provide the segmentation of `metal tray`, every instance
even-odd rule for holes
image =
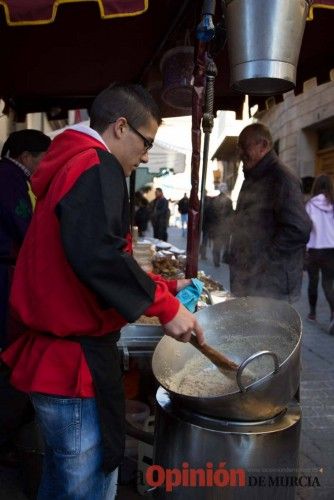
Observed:
[[[123,359],[123,365],[126,371],[129,367],[129,357],[142,358],[151,358],[156,346],[164,334],[161,326],[157,325],[129,324],[121,329],[121,337],[117,344],[120,351],[121,351]]]

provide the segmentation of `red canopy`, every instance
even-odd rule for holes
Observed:
[[[0,0],[0,37],[1,57],[0,98],[4,99],[7,105],[16,111],[19,118],[27,112],[48,111],[55,117],[58,110],[88,107],[93,97],[103,88],[115,81],[140,82],[150,88],[155,97],[159,100],[162,78],[159,65],[163,54],[169,49],[185,42],[185,34],[189,34],[190,42],[194,44],[195,29],[200,17],[203,0]],[[307,22],[297,71],[297,92],[302,91],[304,81],[316,75],[320,84],[329,80],[329,72],[333,65],[334,29],[334,0],[317,0],[312,3],[310,14],[313,20]],[[218,75],[215,88],[215,109],[234,110],[241,117],[244,96],[230,91],[228,54],[226,48],[217,56]],[[175,116],[184,113],[160,102],[164,116]],[[252,97],[251,104],[264,104],[264,98]],[[216,4],[219,12],[220,2]]]
[[[57,14],[59,4],[84,2],[88,0],[28,0],[23,2],[20,0],[1,0],[1,4],[4,6],[7,24],[11,26],[39,24],[48,24],[54,21]],[[141,14],[147,10],[148,6],[148,0],[89,0],[98,3],[101,17],[103,19],[118,17],[132,16]]]
[[[311,20],[313,19],[314,9],[317,8],[323,8],[334,9],[334,0],[310,0],[310,4],[309,19]]]
[[[149,0],[27,0],[23,3],[22,0],[0,0],[0,4],[2,4],[5,10],[7,24],[12,26],[17,25],[46,24],[54,22],[59,4],[84,2],[89,1],[98,3],[101,17],[103,19],[118,17],[132,16],[141,14],[147,10]],[[311,5],[310,10],[309,19],[313,19],[313,10],[316,8],[334,8],[334,0],[309,0]]]

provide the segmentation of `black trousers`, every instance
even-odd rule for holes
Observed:
[[[164,223],[157,222],[153,224],[153,237],[167,242],[168,238],[167,227],[168,226]]]
[[[308,257],[307,270],[309,277],[308,296],[311,313],[315,314],[318,295],[318,285],[320,272],[321,270],[321,281],[323,290],[327,301],[330,307],[331,315],[332,317],[334,313],[334,248],[330,248],[326,249],[308,249]]]

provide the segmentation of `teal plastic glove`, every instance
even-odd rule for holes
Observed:
[[[204,287],[204,283],[196,278],[192,278],[192,283],[184,288],[179,292],[178,292],[176,296],[183,305],[191,312],[195,312],[196,305]]]

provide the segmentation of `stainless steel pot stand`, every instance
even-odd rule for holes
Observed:
[[[157,409],[153,463],[157,467],[152,477],[156,482],[152,491],[153,497],[163,499],[167,498],[185,500],[241,499],[252,500],[264,499],[291,500],[295,498],[295,479],[298,475],[298,459],[301,418],[300,408],[297,402],[290,403],[287,409],[275,417],[265,421],[246,422],[226,420],[198,414],[176,405],[170,397],[167,391],[160,387],[157,393]],[[191,469],[201,470],[194,484],[191,479]],[[165,475],[164,484],[158,485]],[[187,487],[187,482],[196,485]]]

